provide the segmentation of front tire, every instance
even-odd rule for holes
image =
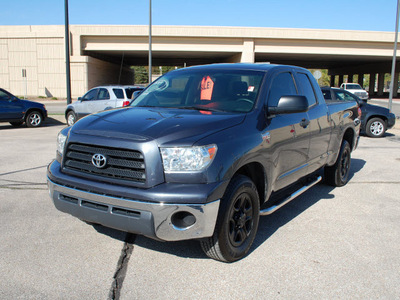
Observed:
[[[370,119],[367,123],[366,128],[366,133],[369,137],[376,138],[382,137],[385,134],[386,130],[386,122],[380,118],[375,117],[375,118]]]
[[[43,120],[42,114],[40,112],[36,111],[33,111],[29,112],[26,118],[25,122],[28,128],[29,127],[38,127],[42,124]]]
[[[348,183],[351,164],[351,150],[350,145],[345,139],[342,143],[340,151],[337,160],[334,165],[329,167],[325,167],[324,172],[325,180],[327,184],[338,187],[343,186]]]
[[[74,125],[76,121],[76,115],[73,111],[69,111],[67,114],[66,121],[67,119],[67,125],[70,126]]]
[[[259,212],[260,208],[258,192],[253,182],[248,177],[241,175],[236,175],[231,181],[222,199],[216,226],[212,237],[203,239],[200,242],[204,253],[211,258],[224,262],[231,262],[236,261],[242,258],[248,253],[256,235],[259,221]]]

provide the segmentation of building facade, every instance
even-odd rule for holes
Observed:
[[[265,62],[298,65],[307,68],[328,69],[331,76],[331,85],[343,82],[345,74],[348,81],[352,81],[354,75],[358,75],[358,81],[362,82],[365,74],[370,75],[370,91],[375,90],[378,95],[384,92],[384,73],[390,73],[393,53],[394,33],[334,30],[262,28],[223,27],[167,26],[153,26],[152,45],[153,65],[187,66],[199,64],[229,62]],[[134,84],[134,74],[130,66],[137,65],[148,65],[148,26],[92,25],[70,25],[71,94],[74,98],[81,96],[90,88],[103,84]],[[25,95],[66,98],[64,26],[0,26],[0,86],[17,95]],[[398,80],[398,67],[396,76]]]

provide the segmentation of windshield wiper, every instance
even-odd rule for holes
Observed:
[[[205,107],[189,106],[180,106],[178,107],[174,107],[172,108],[181,109],[185,109],[192,110],[203,111],[220,112],[224,112],[226,111],[210,108]]]

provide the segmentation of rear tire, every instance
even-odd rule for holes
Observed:
[[[38,127],[42,124],[43,120],[42,114],[38,111],[30,111],[26,117],[25,122],[28,128],[29,127]]]
[[[212,237],[200,240],[201,246],[205,254],[211,258],[224,262],[231,262],[236,261],[242,258],[248,253],[256,235],[259,221],[259,212],[260,208],[258,192],[253,182],[248,177],[241,175],[236,175],[231,181],[221,201],[218,217],[214,233]]]
[[[345,139],[342,143],[340,151],[337,160],[334,165],[329,167],[325,167],[324,172],[325,180],[327,184],[338,187],[343,186],[347,183],[349,179],[349,175],[351,164],[351,150],[350,145]]]

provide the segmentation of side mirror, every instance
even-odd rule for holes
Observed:
[[[78,99],[78,101],[82,101],[82,97],[78,97],[77,101]]]
[[[308,111],[309,106],[308,103],[307,98],[304,96],[295,95],[291,96],[283,96],[280,98],[276,107],[268,107],[268,110],[269,114],[275,115],[280,114],[287,114],[304,112]]]

